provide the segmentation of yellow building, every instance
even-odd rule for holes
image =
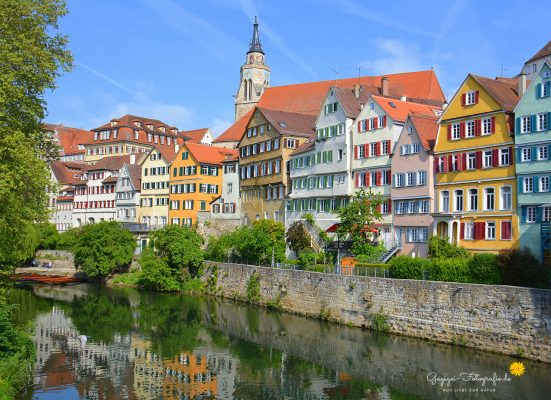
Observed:
[[[517,247],[519,242],[516,197],[516,184],[514,164],[513,110],[519,99],[516,80],[504,78],[492,79],[469,74],[441,116],[439,130],[434,152],[434,165],[436,188],[435,192],[436,210],[434,227],[435,233],[474,252],[494,252]]]
[[[260,218],[273,220],[284,223],[285,208],[284,199],[289,191],[290,185],[287,164],[292,152],[314,134],[313,130],[315,121],[314,116],[271,110],[257,107],[251,115],[242,137],[238,145],[239,151],[241,205],[243,223],[248,224]]]
[[[204,211],[210,211],[210,203],[222,194],[222,161],[228,157],[234,157],[237,151],[232,149],[228,149],[187,142],[182,145],[171,166],[169,204],[169,224],[191,226],[197,222],[197,212]]]

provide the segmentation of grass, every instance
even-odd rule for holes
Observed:
[[[141,271],[136,271],[132,272],[129,272],[115,275],[111,281],[112,284],[122,285],[129,286],[138,286],[142,273]]]

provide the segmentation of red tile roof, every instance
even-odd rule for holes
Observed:
[[[371,98],[394,120],[400,122],[405,122],[409,114],[412,113],[434,116],[436,115],[436,111],[440,111],[442,108],[423,104],[415,103],[407,101],[402,101],[391,98],[372,95]]]
[[[108,170],[111,171],[120,170],[124,164],[130,164],[130,160],[132,155],[123,155],[119,156],[115,156],[105,157],[99,160],[95,164],[88,167],[88,171]],[[146,156],[146,153],[134,153],[135,159],[135,163],[139,163],[142,157]]]
[[[245,131],[251,117],[256,109],[253,108],[244,115],[213,141],[217,143],[226,142],[236,142],[240,141],[242,136]]]
[[[181,132],[181,134],[187,137],[191,141],[197,143],[199,143],[203,138],[207,132],[209,128],[201,128],[195,130],[185,131]]]
[[[224,160],[228,158],[232,158],[238,155],[238,150],[234,149],[229,149],[218,147],[188,142],[186,142],[182,147],[181,151],[186,149],[190,152],[192,156],[198,163],[205,164],[221,165]]]
[[[414,126],[421,141],[425,149],[428,151],[432,150],[434,147],[438,131],[437,117],[435,116],[424,115],[416,114],[410,114],[409,117]]]
[[[546,57],[551,56],[551,41],[550,41],[533,56],[527,61],[525,62],[527,63]]]
[[[83,170],[84,164],[63,162],[61,161],[54,161],[49,164],[52,171],[58,182],[63,185],[73,184],[80,180],[80,176]]]
[[[332,86],[345,89],[352,89],[356,83],[363,86],[365,91],[372,94],[382,94],[381,84],[382,76],[365,76],[363,77],[322,81],[271,87],[266,89],[257,105],[262,108],[317,116],[329,89]],[[385,75],[388,79],[388,96],[399,99],[403,96],[407,97],[409,101],[424,102],[429,102],[434,105],[441,106],[446,99],[434,71],[428,70],[426,71],[410,72]],[[253,111],[249,112],[227,129],[215,142],[239,141]]]
[[[518,95],[518,84],[516,79],[500,78],[493,79],[472,74],[469,75],[484,88],[488,93],[491,96],[502,106],[505,111],[512,112],[520,99]]]
[[[354,89],[347,89],[335,87],[330,88],[338,99],[344,111],[346,116],[350,118],[356,118],[361,110],[362,109],[362,105],[366,103],[369,97],[370,93],[369,89],[364,87],[365,86],[360,86],[359,90],[358,97],[355,96]]]
[[[316,116],[280,111],[279,111],[259,107],[255,108],[264,115],[264,116],[273,127],[277,131],[282,135],[286,135],[306,137],[310,137],[313,133],[315,124]]]
[[[92,131],[98,131],[123,127],[128,127],[134,129],[138,129],[153,133],[158,133],[160,134],[165,133],[173,136],[177,135],[177,128],[169,125],[159,120],[127,114],[119,118],[112,119],[111,121],[96,128],[92,129]],[[141,127],[136,126],[134,122],[141,122]],[[153,125],[151,130],[147,126],[147,125]],[[165,128],[165,132],[162,132],[161,127]],[[113,126],[112,123],[116,123]]]
[[[126,164],[127,170],[128,168],[129,177],[136,191],[140,191],[141,189],[141,185],[142,169],[140,165],[134,164]]]
[[[78,148],[78,145],[86,143],[93,139],[93,132],[81,129],[68,127],[61,125],[47,123],[43,125],[45,130],[53,132],[53,136],[62,149],[62,155],[84,154],[85,150]]]
[[[296,148],[291,154],[292,156],[304,153],[311,150],[315,148],[316,138],[317,137],[313,136],[312,137],[308,139]]]

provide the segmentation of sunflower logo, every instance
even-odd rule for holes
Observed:
[[[525,371],[525,367],[523,363],[521,362],[512,362],[509,368],[510,373],[514,376],[515,376],[519,377],[523,375]]]

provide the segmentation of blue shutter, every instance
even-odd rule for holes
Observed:
[[[522,159],[521,157],[522,155],[522,148],[516,148],[516,155],[515,159],[517,163],[520,163]]]
[[[518,177],[518,193],[524,193],[523,177]]]
[[[551,94],[550,90],[551,88],[551,81],[546,81],[548,82],[544,83],[546,86],[546,90],[547,96],[545,97],[549,97]]]
[[[535,146],[531,148],[531,161],[536,161],[537,159],[537,146]]]
[[[536,223],[538,223],[542,222],[542,207],[536,206]]]
[[[539,191],[539,177],[535,176],[533,178],[532,176],[533,188],[533,193],[535,193]]]
[[[536,85],[536,98],[540,98],[541,96],[541,83]]]
[[[527,206],[521,206],[521,223],[526,223]]]
[[[515,133],[518,134],[521,132],[521,118],[519,117],[516,118]]]
[[[530,123],[531,132],[536,132],[537,130],[537,120],[536,115],[531,115],[531,125]]]

